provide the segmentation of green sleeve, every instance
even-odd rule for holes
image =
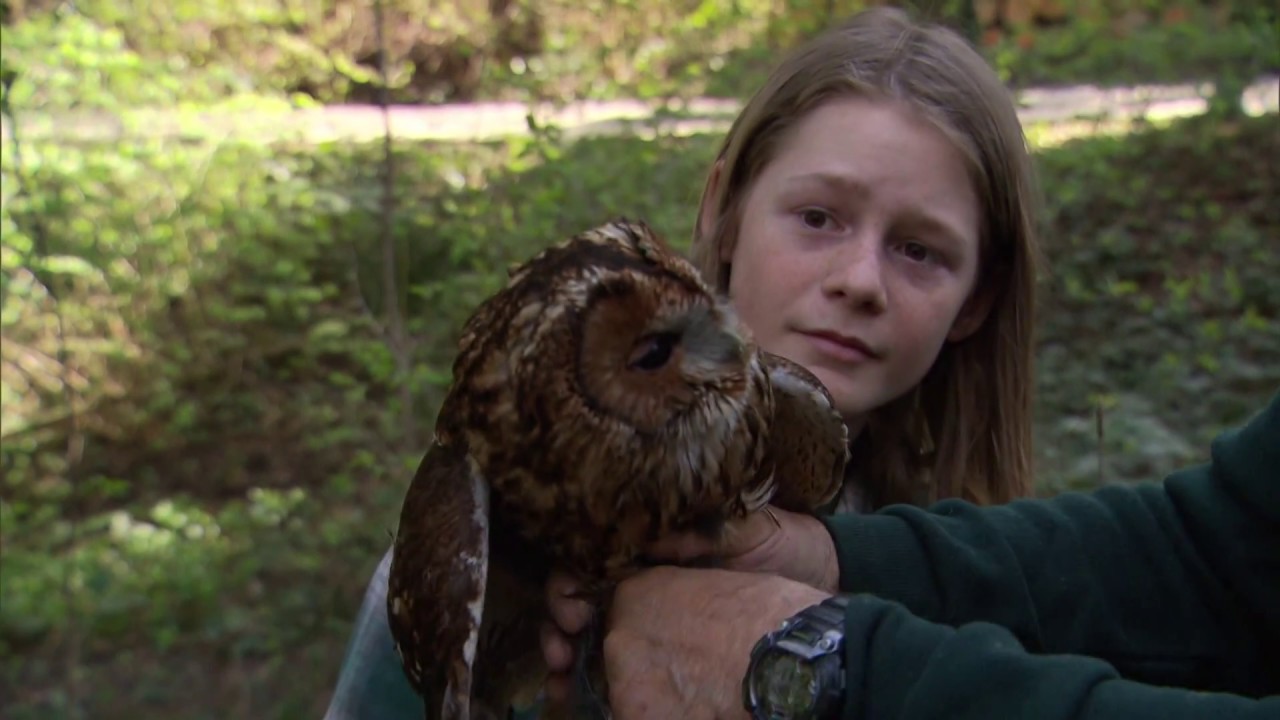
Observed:
[[[1280,692],[1280,395],[1246,426],[1219,436],[1212,445],[1210,463],[1173,474],[1160,483],[1109,486],[1090,492],[984,508],[947,500],[927,509],[896,505],[871,515],[839,515],[824,519],[836,543],[843,591],[869,593],[896,601],[922,619],[954,627],[984,621],[1004,628],[1029,653],[1087,655],[1111,666],[1125,679],[1154,684],[1261,696]]]
[[[1280,696],[1259,700],[1233,695],[1147,685],[1122,678],[1107,662],[1079,655],[1029,655],[1008,630],[988,623],[972,623],[956,628],[923,620],[896,603],[863,594],[852,599],[845,618],[847,682],[844,719],[890,717],[902,720],[986,720],[990,718],[1033,718],[1039,720],[1160,718],[1164,720],[1273,718],[1280,717]]]

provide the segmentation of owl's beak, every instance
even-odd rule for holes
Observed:
[[[742,365],[746,361],[747,345],[746,339],[737,331],[736,324],[728,323],[703,309],[688,317],[688,324],[683,335],[683,342],[686,359],[696,361],[699,365],[719,367]]]

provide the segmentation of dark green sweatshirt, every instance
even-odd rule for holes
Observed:
[[[1160,483],[1109,486],[1093,491],[983,508],[948,499],[929,508],[891,506],[871,515],[840,515],[824,519],[836,542],[843,592],[859,593],[846,614],[847,718],[993,718],[1280,718],[1280,398],[1278,394],[1258,417],[1213,441],[1210,462],[1172,474]]]

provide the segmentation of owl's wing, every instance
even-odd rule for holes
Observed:
[[[419,465],[403,502],[388,580],[387,609],[390,629],[404,668],[413,686],[425,699],[427,718],[469,718],[475,656],[483,617],[489,558],[489,486],[464,453],[433,443]]]
[[[768,371],[774,397],[774,413],[770,436],[770,454],[774,464],[777,489],[772,503],[786,511],[813,513],[830,502],[841,492],[845,479],[845,469],[850,458],[848,431],[828,391],[818,378],[802,366],[783,357],[762,352],[762,359]]]
[[[387,601],[388,623],[407,676],[426,704],[426,717],[434,720],[506,718],[508,708],[532,705],[547,674],[539,646],[538,623],[543,614],[540,569],[525,556],[514,532],[493,511],[489,483],[465,453],[433,443],[421,462],[404,500],[388,580]]]

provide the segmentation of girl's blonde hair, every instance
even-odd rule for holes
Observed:
[[[883,97],[908,103],[945,133],[964,154],[982,211],[979,275],[972,300],[991,308],[981,326],[965,339],[947,344],[916,390],[872,412],[854,447],[854,470],[862,481],[864,497],[874,507],[901,502],[921,505],[952,496],[987,505],[1031,495],[1034,284],[1039,259],[1035,181],[1024,135],[1009,94],[985,60],[958,34],[942,26],[917,24],[900,9],[880,7],[862,12],[796,49],[784,59],[741,112],[726,137],[704,191],[691,251],[693,262],[722,292],[728,292],[731,254],[749,187],[772,159],[789,128],[814,107],[836,96]]]

